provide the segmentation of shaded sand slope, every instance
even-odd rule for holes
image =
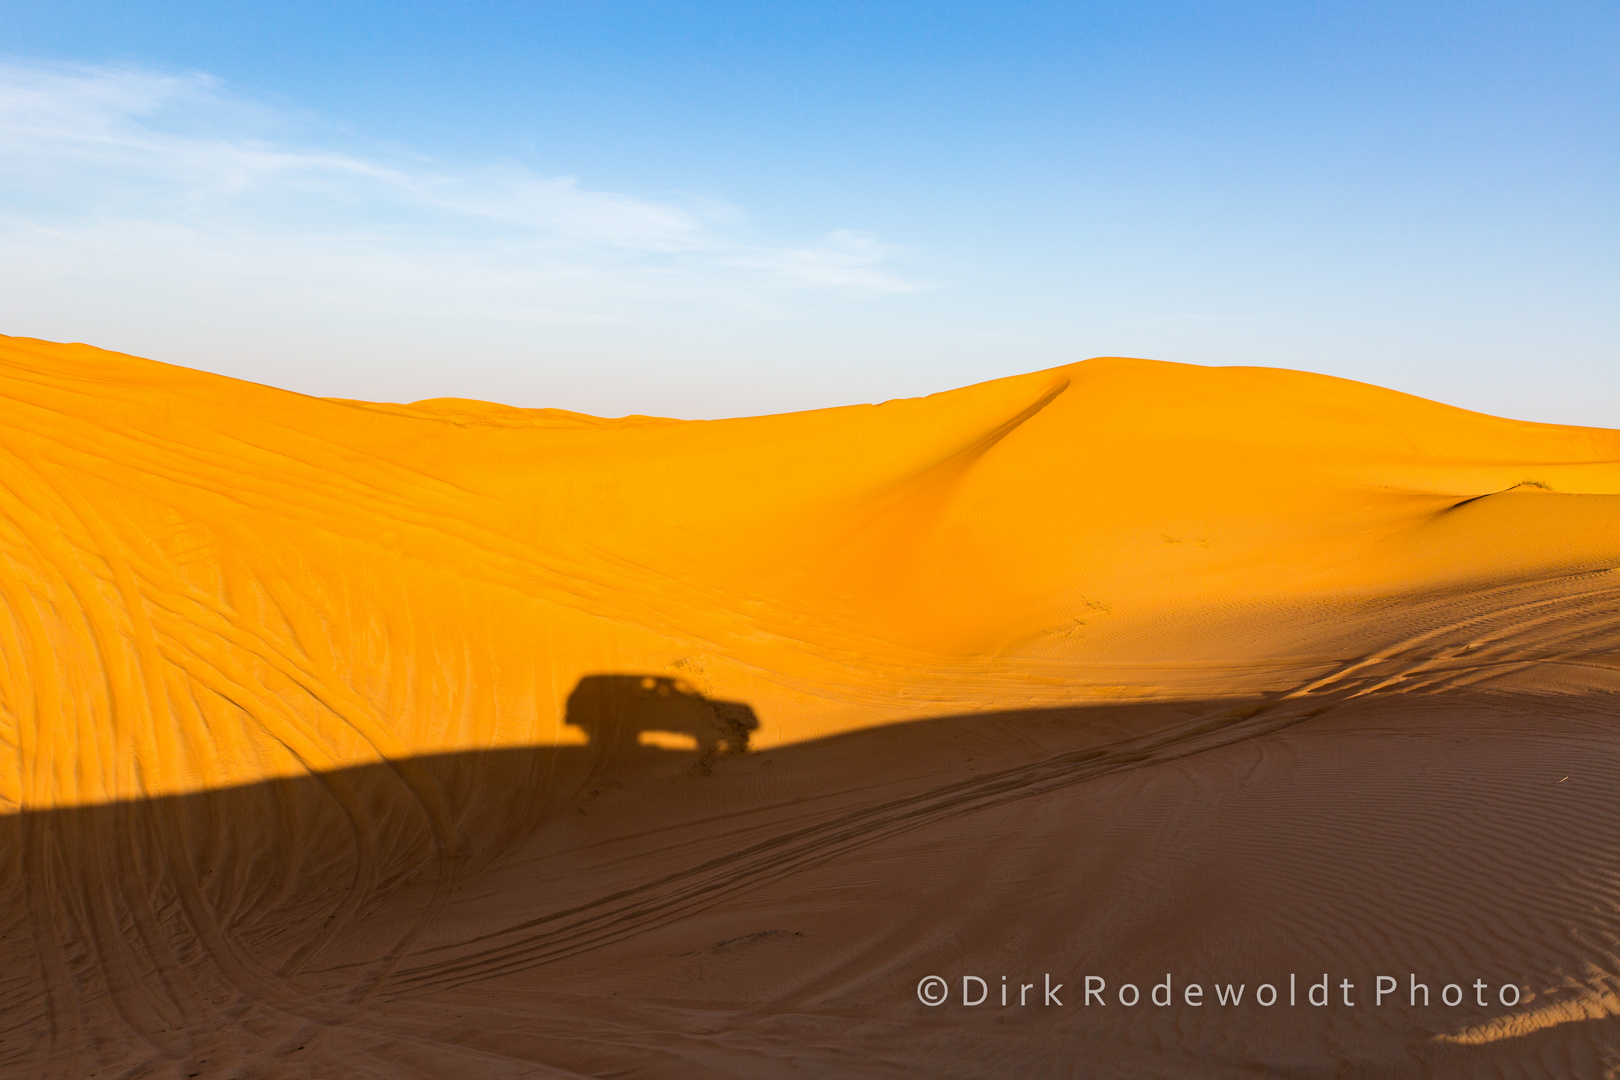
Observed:
[[[314,399],[79,346],[0,338],[0,989],[0,1071],[15,1076],[1120,1075],[1593,1075],[1620,1067],[1615,727],[1620,696],[1620,432],[1508,422],[1321,375],[1107,359],[885,405],[726,421],[614,420],[453,400],[399,406]],[[970,1013],[918,1005],[915,984],[926,973],[1157,979],[1165,972],[1240,981],[1328,971],[1365,985],[1378,973],[1523,985],[1520,1008]]]
[[[726,1076],[1253,1076],[1604,1076],[1620,1065],[1615,944],[1619,761],[1612,714],[1589,699],[1478,691],[1358,698],[1299,723],[1190,756],[1142,746],[1224,706],[1189,702],[992,713],[875,728],[722,761],[698,777],[685,755],[648,748],[605,768],[585,747],[474,752],[414,760],[450,802],[464,845],[446,857],[412,797],[383,766],[131,803],[37,812],[0,819],[0,844],[30,872],[0,889],[0,1074],[11,1076],[389,1077]],[[1184,983],[1246,982],[1246,1008],[1080,1008],[1073,989],[1085,973],[1148,987],[1169,971]],[[1062,1009],[927,1010],[913,996],[925,973],[1039,983],[1048,971],[1067,986]],[[1413,972],[1430,985],[1515,982],[1527,991],[1520,1008],[1450,1008],[1366,1007],[1375,976]],[[1252,988],[1295,974],[1353,981],[1359,1008],[1259,1009]]]

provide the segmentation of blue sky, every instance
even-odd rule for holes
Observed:
[[[1103,354],[1303,368],[1357,378],[1499,414],[1620,427],[1620,11],[1613,3],[1464,4],[302,3],[0,3],[0,331],[96,344],[314,393],[396,400],[451,394],[612,414],[735,415],[913,395]]]

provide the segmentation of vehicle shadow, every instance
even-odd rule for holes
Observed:
[[[708,698],[684,682],[669,677],[631,674],[595,674],[582,677],[567,700],[565,722],[584,732],[599,764],[616,763],[650,748],[697,751],[695,770],[706,775],[718,757],[747,753],[751,733],[760,727],[755,711],[746,703]]]

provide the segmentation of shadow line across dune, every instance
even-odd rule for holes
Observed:
[[[615,1016],[702,992],[665,967],[662,986],[633,988],[614,965],[648,947],[663,958],[707,940],[792,943],[795,932],[753,922],[760,897],[776,897],[776,921],[813,908],[804,894],[865,874],[867,897],[818,932],[861,934],[938,899],[935,859],[1008,859],[998,844],[1034,860],[1012,880],[1119,874],[1121,863],[1173,859],[1166,839],[1187,825],[1157,812],[1142,792],[1218,786],[1236,762],[1247,772],[1223,799],[1286,782],[1296,731],[1373,731],[1415,739],[1435,770],[1384,808],[1357,803],[1350,782],[1370,775],[1356,748],[1339,758],[1343,789],[1327,784],[1360,854],[1420,871],[1465,903],[1481,903],[1487,883],[1420,842],[1389,837],[1392,826],[1420,833],[1480,813],[1467,788],[1480,780],[1456,747],[1511,731],[1520,748],[1583,756],[1589,784],[1620,779],[1610,696],[1533,698],[1484,693],[1373,699],[1274,696],[1250,701],[1154,702],[974,714],[916,721],[760,752],[744,752],[752,711],[637,675],[587,678],[569,703],[592,744],[441,754],[182,796],[16,814],[0,820],[5,879],[0,901],[0,1075],[160,1075],[171,1066],[205,1076],[283,1075],[297,1063],[336,1064],[357,1076],[434,1076],[459,1067],[515,1077],[537,1067],[605,1069],[614,1055],[601,1039],[488,1051],[422,1016],[474,988],[515,987],[504,1024],[539,1024],[564,984],[573,1005],[615,997]],[[1219,932],[1222,889],[1243,891],[1234,876],[1302,875],[1333,830],[1305,828],[1318,807],[1296,792],[1301,833],[1280,846],[1263,822],[1238,823],[1206,910],[1183,911],[1181,933]],[[1501,787],[1491,794],[1513,811],[1492,842],[1529,851],[1569,817]],[[902,1046],[916,1017],[903,1012],[912,968],[883,957],[843,979],[893,986]],[[1541,889],[1534,912],[1579,920],[1592,941],[1615,929],[1595,906],[1581,911]],[[1136,852],[1091,857],[1082,849],[1139,815]],[[1280,933],[1306,936],[1318,915],[1285,896],[1273,914]],[[1468,957],[1477,947],[1449,923],[1413,946]],[[1534,940],[1521,947],[1549,982],[1576,959]],[[802,1009],[803,986],[791,978],[762,992],[757,1008]],[[1128,934],[1132,920],[1118,913],[1073,923],[1080,936]],[[1386,931],[1355,929],[1362,947],[1406,948],[1398,916]],[[1620,834],[1614,812],[1580,801],[1596,840]],[[669,750],[632,738],[646,730],[693,734],[694,749]],[[919,875],[878,869],[899,851],[933,869]],[[648,1059],[691,1064],[684,1034]],[[1056,835],[1080,846],[1056,860],[1039,852]]]

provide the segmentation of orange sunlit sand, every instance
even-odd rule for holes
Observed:
[[[721,421],[597,417],[452,399],[397,405],[318,399],[91,348],[0,338],[0,803],[6,826],[5,1075],[297,1075],[774,1075],[791,1071],[784,1045],[825,1050],[813,1073],[940,1074],[956,1059],[1044,1062],[1063,1039],[1085,1039],[1119,1073],[1209,1075],[1210,1061],[1330,1062],[1343,1044],[1415,1075],[1566,1048],[1575,1062],[1613,1062],[1612,909],[1616,705],[1620,694],[1620,432],[1503,420],[1324,375],[1109,358],[880,405]],[[1368,1009],[1290,1022],[1253,1012],[1164,1040],[1187,1017],[1072,1014],[1071,1028],[988,1029],[918,1008],[916,978],[959,961],[1004,974],[1028,952],[1005,929],[1041,938],[1041,964],[1163,972],[1177,943],[1214,967],[1491,967],[1534,995],[1514,1016],[1484,1007],[1398,1019]],[[830,1017],[882,1018],[837,1037]]]

